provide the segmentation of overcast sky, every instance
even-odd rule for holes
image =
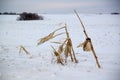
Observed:
[[[120,3],[120,0],[0,0],[0,12],[30,12],[45,13],[69,13],[73,12],[73,9],[77,9],[77,11],[79,11],[81,13],[105,13],[116,12],[120,12],[120,6],[119,8]]]

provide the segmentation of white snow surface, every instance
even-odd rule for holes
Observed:
[[[92,52],[84,52],[82,48],[77,48],[77,45],[81,43],[85,40],[85,35],[84,35],[82,27],[77,18],[74,14],[41,14],[43,15],[45,19],[44,20],[24,21],[18,21],[16,20],[18,16],[16,15],[0,15],[0,80],[120,80],[120,21],[120,15],[116,15],[104,14],[101,15],[97,14],[79,14],[85,26],[87,32],[93,43],[93,45],[99,61],[102,67],[101,69],[98,69],[93,55]],[[53,55],[53,50],[50,45],[53,45],[56,49],[59,45],[50,42],[53,41],[60,41],[64,40],[66,36],[64,34],[57,37],[41,45],[37,46],[37,43],[39,39],[49,34],[49,33],[62,26],[62,22],[67,24],[69,33],[72,40],[76,56],[79,61],[79,63],[72,63],[68,57],[68,62],[64,66],[56,63],[57,62],[52,61]],[[23,52],[19,54],[19,46],[22,45],[30,52],[31,56],[27,55]],[[61,30],[57,33],[64,32],[64,30]]]

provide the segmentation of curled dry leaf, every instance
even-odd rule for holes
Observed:
[[[90,41],[86,40],[85,45],[84,43],[83,50],[86,51],[91,51],[92,49],[91,50],[91,45]]]
[[[86,51],[91,51],[92,50],[90,38],[87,38],[84,42],[77,46],[78,47],[83,47],[83,50]]]

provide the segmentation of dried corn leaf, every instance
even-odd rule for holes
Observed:
[[[26,47],[20,46],[20,50],[19,53],[20,53],[22,49],[27,55],[31,55],[30,54],[25,48]]]
[[[65,64],[63,63],[64,61],[60,55],[60,53],[56,51],[54,47],[52,45],[51,47],[53,48],[55,56],[57,57],[57,63],[59,63],[63,65]]]
[[[66,33],[64,32],[57,34],[52,37],[55,38],[55,37]]]
[[[69,37],[67,44],[68,46],[72,46],[72,43],[70,38]]]
[[[66,44],[65,49],[64,54],[65,52],[65,57],[69,57],[68,56],[69,53],[68,48]]]
[[[59,44],[63,44],[61,42],[51,41],[51,43]]]
[[[90,38],[87,38],[84,42],[77,46],[78,47],[83,47],[83,50],[86,51],[91,51],[92,49],[91,45]]]
[[[53,32],[55,32],[64,28],[66,27],[62,27],[57,29]]]
[[[60,54],[63,52],[63,45],[60,45],[58,51]]]
[[[40,41],[36,44],[39,45],[48,41],[51,39],[55,38],[55,37],[63,34],[65,33],[60,33],[56,35],[53,34],[56,32],[53,32],[49,34],[49,35],[42,38],[41,37]]]
[[[91,51],[92,49],[91,50],[91,45],[90,41],[87,41],[87,39],[83,47],[84,52],[85,51]]]
[[[67,44],[65,45],[65,49],[64,53],[66,58],[68,57],[69,51],[68,45],[68,41],[67,39]]]
[[[20,54],[22,49],[20,45],[19,54]]]
[[[81,43],[77,46],[77,48],[82,47],[84,46],[85,42]]]
[[[70,38],[69,40],[68,38],[67,43],[65,47],[65,56],[68,57],[69,53],[72,58],[72,52],[71,54],[72,46]]]
[[[57,58],[57,63],[59,63],[63,65],[64,65],[64,61],[60,56],[58,57]]]
[[[63,51],[65,43],[67,40],[67,38],[59,47],[58,52],[61,54]]]
[[[71,59],[72,63],[73,62],[73,58],[72,51],[72,42],[70,38],[69,38],[67,43],[68,49]]]
[[[53,38],[54,34],[54,32],[50,33],[49,35],[42,38],[40,40],[38,43],[38,45],[39,45],[46,42],[47,41]]]
[[[61,55],[55,50],[56,49],[52,46],[50,47],[52,47],[54,51],[54,55],[57,56]]]

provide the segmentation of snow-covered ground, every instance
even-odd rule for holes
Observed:
[[[42,14],[45,18],[45,20],[29,21],[18,21],[16,20],[18,16],[8,15],[0,15],[0,80],[120,80],[120,27],[120,15],[115,15],[105,14],[101,15],[97,14],[80,14],[80,16],[92,41],[97,55],[100,63],[102,67],[101,69],[98,69],[94,58],[92,53],[90,52],[83,52],[82,48],[76,48],[78,44],[83,42],[85,38],[82,28],[77,18],[74,14],[53,14],[55,15],[49,14]],[[65,35],[62,35],[55,38],[41,45],[37,46],[37,43],[40,38],[45,36],[49,34],[51,32],[60,27],[61,27],[60,24],[64,22],[64,23],[67,23],[69,32],[71,37],[76,55],[79,62],[78,64],[74,63],[71,62],[68,57],[68,62],[67,64],[63,66],[52,61],[53,56],[52,55],[53,49],[49,46],[51,45],[58,46],[55,44],[49,42],[51,41],[62,41],[65,37]],[[22,45],[29,51],[32,56],[32,58],[24,53],[19,54],[19,46]],[[63,33],[63,30],[59,31]]]

